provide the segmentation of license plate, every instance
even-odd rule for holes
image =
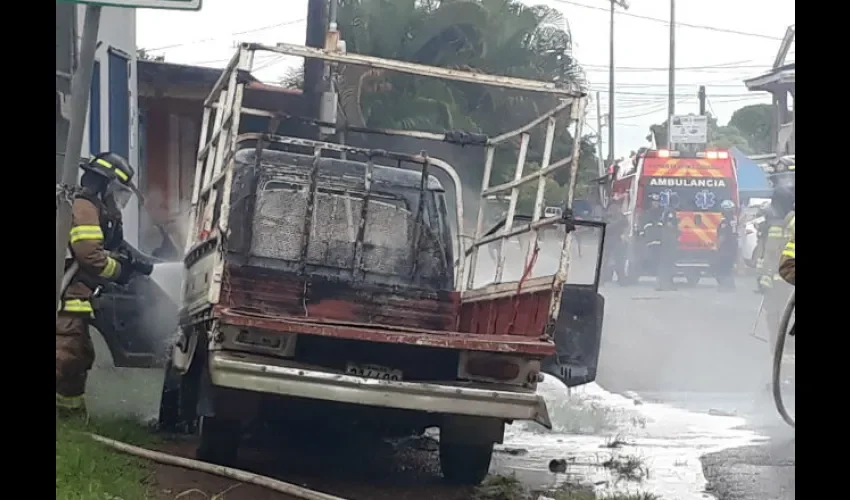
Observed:
[[[380,379],[378,380],[401,381],[402,379],[402,371],[385,367],[374,365],[365,365],[350,363],[348,363],[346,369],[346,374],[367,378]]]

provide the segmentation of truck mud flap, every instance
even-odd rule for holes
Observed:
[[[554,338],[556,346],[556,355],[543,359],[542,371],[559,379],[569,388],[595,381],[601,344],[602,327],[604,312],[604,297],[592,286],[584,286],[566,285],[563,290],[559,317],[555,325]]]

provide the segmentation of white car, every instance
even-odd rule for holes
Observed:
[[[764,219],[760,217],[746,223],[744,229],[741,239],[741,244],[740,249],[741,255],[745,264],[750,267],[755,267],[756,263],[756,257],[755,253],[757,245],[757,231],[756,226]]]
[[[750,203],[743,211],[739,220],[740,227],[744,228],[739,235],[739,252],[744,263],[750,267],[755,267],[756,263],[755,252],[757,244],[757,226],[764,221],[764,217],[759,215],[769,204],[769,200],[759,199],[753,199]]]

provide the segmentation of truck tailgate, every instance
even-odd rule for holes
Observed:
[[[542,358],[554,354],[555,346],[550,340],[514,335],[488,335],[398,327],[383,327],[367,324],[258,314],[227,308],[218,308],[216,314],[224,324],[236,326],[250,327],[279,332],[311,335],[377,342],[403,344],[458,350],[471,350],[492,352],[521,354]]]

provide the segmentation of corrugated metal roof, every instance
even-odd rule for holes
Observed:
[[[166,82],[170,85],[189,85],[193,86],[202,85],[214,85],[224,69],[188,65],[157,61],[138,59],[137,65],[138,80],[140,84],[145,83],[153,85],[162,82]],[[249,75],[250,81],[259,82],[256,78]]]

